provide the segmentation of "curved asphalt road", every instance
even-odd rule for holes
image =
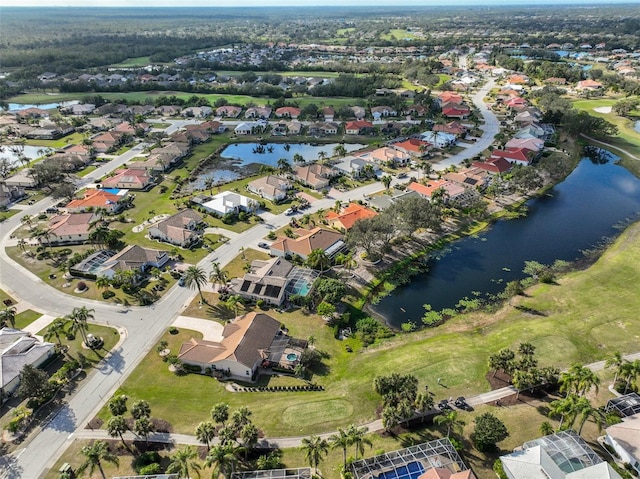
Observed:
[[[145,308],[131,307],[125,314],[115,305],[68,296],[52,288],[8,257],[5,251],[6,241],[10,233],[20,225],[19,219],[25,214],[35,215],[54,204],[54,200],[47,198],[29,207],[0,224],[0,284],[12,297],[24,299],[34,309],[53,316],[67,315],[74,307],[86,306],[95,310],[96,323],[118,327],[122,334],[121,342],[104,360],[99,368],[80,384],[77,391],[59,411],[26,440],[25,445],[13,455],[0,458],[0,479],[38,478],[57,460],[75,437],[82,437],[86,432],[83,427],[97,412],[154,345],[179,312],[189,304],[195,293],[185,288],[173,287],[154,305]],[[284,215],[275,216],[264,212],[264,221],[218,248],[198,264],[207,271],[211,271],[211,261],[218,261],[223,267],[236,256],[241,247],[254,246],[270,231],[286,225],[290,218]],[[456,164],[476,154],[490,144],[498,130],[497,121],[481,100],[493,85],[492,80],[474,96],[474,102],[485,117],[483,137],[471,147],[445,161],[447,165]],[[357,199],[380,191],[380,183],[373,183],[352,191],[336,194],[314,202],[311,211],[333,206],[336,200],[347,201]],[[139,145],[102,166],[80,181],[78,186],[83,187],[125,163],[142,151],[145,145]],[[290,442],[298,445],[297,438],[282,438],[278,442],[284,446]],[[382,427],[374,423],[369,426],[375,428]]]

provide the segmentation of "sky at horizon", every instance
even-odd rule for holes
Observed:
[[[396,7],[409,6],[413,7],[420,6],[484,6],[507,5],[533,6],[548,5],[556,6],[573,5],[595,5],[634,4],[640,5],[638,0],[507,0],[395,0],[265,0],[3,0],[1,5],[8,7],[139,7],[281,7],[345,6],[349,7],[368,6],[392,6]]]

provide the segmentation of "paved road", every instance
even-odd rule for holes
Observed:
[[[13,230],[20,226],[19,218],[26,214],[34,215],[54,204],[54,200],[48,198],[26,208],[0,225],[0,283],[3,289],[16,298],[24,298],[34,309],[53,316],[67,315],[74,307],[86,306],[95,309],[96,323],[119,327],[123,338],[119,345],[103,362],[98,371],[92,373],[80,384],[76,393],[36,434],[32,434],[25,443],[25,447],[18,450],[14,456],[0,459],[0,478],[39,478],[57,459],[69,445],[76,433],[83,431],[85,424],[92,418],[119,386],[121,381],[131,373],[179,313],[189,304],[195,293],[185,288],[175,287],[170,290],[155,305],[143,308],[133,307],[123,314],[118,306],[101,302],[72,297],[51,288],[44,282],[9,258],[5,251],[5,241]],[[269,232],[287,224],[291,218],[284,215],[277,216],[264,214],[266,221],[231,239],[199,263],[207,272],[211,272],[211,261],[217,261],[223,266],[236,257],[241,247],[256,246]],[[348,192],[338,193],[313,202],[310,212],[332,207],[336,200],[345,201],[358,199],[382,190],[381,184],[376,182]],[[105,164],[80,181],[78,186],[82,187],[97,180],[103,175],[119,167],[141,152],[145,145],[141,144]],[[468,148],[464,154],[447,159],[449,165],[474,155]],[[482,139],[489,144],[493,139],[493,130],[486,128]],[[295,442],[295,438],[281,440],[284,447],[290,441]],[[179,128],[174,120],[171,127]],[[399,179],[394,179],[393,184],[399,183]]]

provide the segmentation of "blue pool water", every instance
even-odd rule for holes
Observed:
[[[416,479],[423,474],[425,470],[422,464],[418,462],[411,462],[404,466],[397,468],[393,470],[382,473],[378,476],[378,479]]]

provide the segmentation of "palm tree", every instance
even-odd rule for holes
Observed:
[[[317,469],[319,464],[327,454],[330,446],[326,440],[317,436],[310,436],[312,437],[302,439],[300,448],[305,454],[307,460],[311,468]]]
[[[109,228],[105,226],[97,226],[89,235],[89,240],[93,243],[99,245],[100,249],[103,249],[107,243],[108,237],[109,239],[110,232]]]
[[[143,436],[145,439],[145,443],[148,444],[148,438],[149,434],[153,431],[152,427],[152,423],[148,416],[141,416],[135,420],[133,429],[135,433],[139,436]]]
[[[342,144],[338,144],[333,150],[334,156],[342,157],[346,155],[347,153],[347,151],[344,145]]]
[[[20,238],[17,243],[18,248],[23,252],[25,252],[28,244],[26,240],[24,238]]]
[[[0,328],[9,325],[15,329],[15,321],[17,310],[14,306],[9,306],[0,311]]]
[[[617,381],[619,375],[620,368],[625,361],[624,357],[622,355],[619,351],[615,351],[610,357],[606,359],[605,364],[605,368],[615,367],[615,373],[613,382],[614,388]]]
[[[560,391],[569,394],[574,393],[580,395],[585,395],[591,388],[595,388],[596,393],[599,391],[600,378],[589,368],[575,363],[569,370],[563,373],[560,378]]]
[[[202,303],[206,303],[206,302],[201,290],[201,287],[207,283],[207,277],[205,271],[201,268],[197,266],[193,265],[187,268],[183,276],[184,282],[186,286],[192,289],[197,288]]]
[[[633,362],[627,361],[621,366],[620,376],[625,382],[625,386],[624,393],[626,394],[628,390],[631,383],[635,381],[640,374],[640,360],[634,360]]]
[[[294,163],[301,163],[299,164],[305,163],[305,159],[304,158],[301,154],[297,153],[293,155],[293,159]]]
[[[28,226],[29,229],[32,229],[33,222],[33,218],[31,215],[27,214],[20,218],[20,222],[24,225]]]
[[[243,304],[242,301],[242,297],[239,295],[231,295],[225,302],[226,307],[234,312],[234,317],[238,317],[238,309],[241,304]]]
[[[126,413],[127,409],[127,404],[128,399],[127,395],[122,394],[114,397],[108,402],[108,407],[111,413],[115,416],[122,416]]]
[[[540,426],[539,430],[541,435],[546,436],[554,433],[554,430],[552,424],[547,421],[543,421]]]
[[[211,416],[214,421],[221,424],[224,428],[226,422],[229,417],[229,408],[228,404],[223,403],[215,404],[211,410]]]
[[[563,423],[566,417],[570,417],[574,414],[576,401],[577,401],[577,396],[573,394],[569,394],[564,398],[553,401],[549,404],[550,409],[548,413],[549,417],[553,417],[560,416],[560,422],[557,430],[562,430]]]
[[[88,329],[87,323],[89,319],[94,319],[93,313],[96,310],[87,308],[86,306],[79,307],[81,308],[75,307],[69,315],[65,317],[70,323],[70,331],[75,334],[76,332],[80,332],[80,333],[83,338],[84,345],[88,345],[87,340],[86,333]]]
[[[231,419],[231,426],[236,433],[240,433],[243,427],[251,423],[250,417],[252,413],[245,405],[239,409],[233,412]]]
[[[279,174],[284,174],[289,172],[292,171],[291,165],[290,165],[289,161],[285,158],[280,158],[277,162],[277,166]]]
[[[125,448],[131,452],[131,450],[124,439],[124,435],[128,430],[125,418],[120,415],[111,417],[107,423],[107,430],[108,434],[112,437],[120,437],[121,441]]]
[[[341,448],[343,451],[343,469],[346,470],[347,464],[347,449],[351,444],[351,438],[345,429],[339,427],[337,432],[329,437],[328,440],[331,446],[331,449],[336,449]]]
[[[139,419],[143,417],[149,418],[151,415],[151,411],[150,406],[148,402],[144,400],[139,400],[132,404],[131,414],[135,419]]]
[[[446,426],[447,431],[446,438],[450,436],[452,430],[462,431],[462,426],[466,423],[458,418],[458,411],[449,411],[444,414],[436,416],[433,422],[440,426]]]
[[[104,461],[119,466],[119,460],[117,456],[109,452],[108,446],[105,441],[99,440],[85,446],[81,449],[81,453],[86,457],[85,461],[77,468],[76,473],[81,476],[87,469],[92,476],[96,468],[100,471],[102,478],[106,479],[106,476],[102,467],[102,461]]]
[[[432,395],[426,391],[420,393],[416,395],[416,398],[414,404],[416,409],[419,413],[423,414],[430,410],[434,408],[434,400]],[[424,414],[422,417],[422,421],[424,421]]]
[[[170,462],[166,470],[167,473],[177,473],[180,479],[189,479],[191,470],[196,473],[197,477],[200,477],[200,472],[201,466],[197,461],[198,455],[197,450],[192,446],[186,446],[177,450],[171,457]]]
[[[389,175],[384,175],[381,179],[381,181],[385,187],[386,190],[388,191],[390,187],[392,181],[392,177]]]
[[[320,271],[324,271],[330,267],[331,261],[323,249],[315,249],[310,252],[305,262],[307,266],[313,269],[316,269]]]
[[[364,453],[365,445],[372,447],[372,443],[370,439],[365,436],[368,432],[367,427],[358,427],[353,424],[347,425],[347,433],[350,439],[351,444],[355,446],[355,460],[358,460],[358,454],[363,455]]]
[[[215,478],[222,474],[225,479],[229,479],[235,471],[238,460],[237,455],[237,449],[230,445],[219,445],[211,448],[205,460],[204,467],[214,467],[212,477]]]
[[[110,278],[104,275],[103,275],[96,277],[95,283],[97,288],[103,289],[107,291],[111,285],[111,281],[112,282]]]
[[[319,151],[318,154],[318,158],[321,162],[322,161],[326,160],[327,156],[327,153],[324,151]]]
[[[201,442],[205,444],[208,451],[210,448],[210,442],[215,438],[216,428],[214,423],[210,421],[203,421],[205,422],[200,422],[195,431],[196,438]]]
[[[212,195],[212,189],[215,183],[213,177],[206,177],[204,181],[204,187],[210,191],[210,195]]]
[[[245,453],[245,459],[247,458],[250,451],[257,445],[259,438],[259,432],[257,428],[252,422],[243,426],[240,432],[240,436]]]
[[[65,330],[67,324],[65,320],[61,318],[56,318],[47,328],[46,332],[43,337],[47,342],[54,337],[58,340],[59,347],[63,347],[62,346],[61,336],[65,334]]]
[[[382,414],[382,420],[384,428],[388,432],[392,430],[396,426],[404,419],[400,412],[398,408],[392,406],[388,406],[383,409]]]
[[[219,262],[212,262],[213,269],[210,275],[209,279],[213,282],[221,285],[224,287],[226,287],[228,283],[228,272],[221,269]]]

